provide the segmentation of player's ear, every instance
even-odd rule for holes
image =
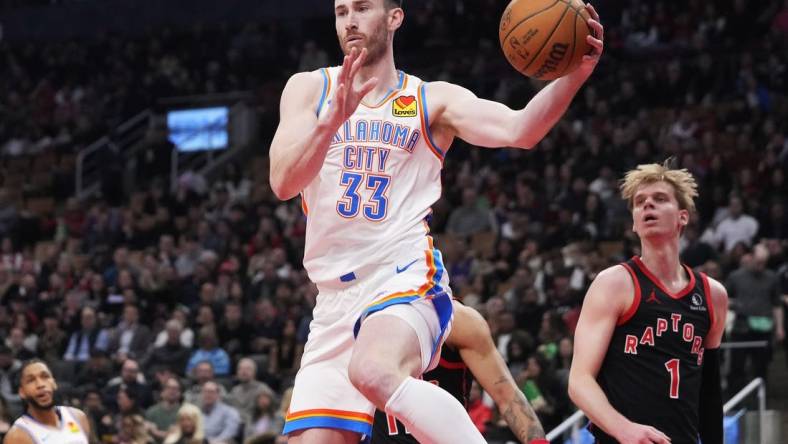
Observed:
[[[402,8],[393,8],[388,11],[388,23],[390,31],[395,31],[400,28],[404,20],[404,12]]]
[[[685,209],[679,211],[679,223],[682,230],[688,225],[690,218],[689,211]]]

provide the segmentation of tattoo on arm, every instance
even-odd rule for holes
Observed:
[[[531,406],[522,392],[516,389],[516,396],[507,409],[502,414],[510,428],[521,442],[528,442],[537,438],[545,438],[545,433],[540,422]]]

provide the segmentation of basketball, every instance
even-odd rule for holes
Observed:
[[[580,65],[583,55],[589,54],[593,48],[586,42],[586,37],[592,32],[586,23],[590,16],[581,0],[512,0],[504,11],[500,24],[499,33],[500,44],[507,60],[517,71],[529,77],[540,80],[552,80],[572,72]]]

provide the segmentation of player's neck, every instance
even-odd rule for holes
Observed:
[[[27,411],[27,414],[40,423],[54,428],[59,428],[61,424],[60,423],[60,418],[57,412],[57,408],[53,407],[49,409],[38,409],[34,407],[30,406]]]
[[[376,77],[378,80],[377,86],[364,98],[365,102],[376,102],[381,99],[390,92],[398,87],[400,79],[394,62],[393,53],[388,53],[375,63],[361,68],[359,70],[355,80],[355,86],[359,87],[372,77]]]
[[[686,278],[680,261],[677,242],[666,242],[662,240],[657,243],[642,238],[641,245],[641,260],[652,274],[662,282],[670,287],[674,284],[680,285],[684,282]]]

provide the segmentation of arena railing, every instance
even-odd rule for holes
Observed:
[[[129,119],[112,131],[113,137],[105,136],[80,151],[76,156],[75,187],[76,198],[82,199],[92,195],[100,189],[102,158],[101,151],[110,147],[113,143],[117,145],[123,155],[127,155],[127,150],[141,140],[147,132],[153,113],[148,109]]]

